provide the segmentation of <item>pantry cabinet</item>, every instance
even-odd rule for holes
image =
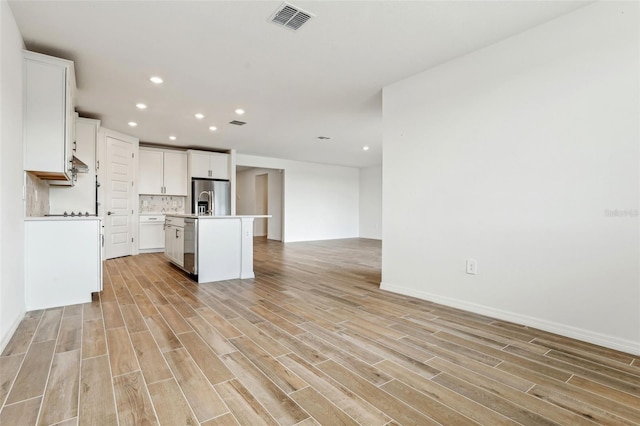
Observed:
[[[187,153],[179,151],[165,150],[141,147],[139,150],[139,171],[138,188],[140,194],[157,195],[164,195],[187,196],[188,189],[187,178]]]
[[[205,178],[230,180],[229,154],[223,153],[202,151],[188,150],[189,166],[189,175],[193,178]]]
[[[73,181],[72,165],[73,147],[75,140],[75,113],[74,109],[75,81],[74,65],[71,61],[27,51],[23,51],[23,93],[24,103],[23,107],[24,125],[23,131],[24,153],[24,169],[45,180]]]

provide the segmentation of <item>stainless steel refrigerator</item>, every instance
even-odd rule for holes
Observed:
[[[222,216],[231,214],[230,183],[226,180],[218,180],[197,178],[193,178],[191,185],[191,214]]]

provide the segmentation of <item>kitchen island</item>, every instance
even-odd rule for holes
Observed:
[[[165,255],[172,263],[191,274],[197,276],[197,282],[202,283],[236,279],[253,278],[253,224],[255,218],[268,218],[272,216],[266,215],[216,216],[204,215],[180,214],[166,214],[165,231]]]

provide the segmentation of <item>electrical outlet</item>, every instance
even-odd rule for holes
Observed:
[[[477,261],[474,259],[467,259],[466,262],[466,273],[469,274],[476,275],[477,273]]]

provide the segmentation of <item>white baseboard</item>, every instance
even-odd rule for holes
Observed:
[[[457,299],[440,296],[426,292],[385,283],[380,283],[380,289],[387,291],[417,298],[487,316],[494,318],[519,324],[587,342],[635,355],[640,355],[640,341],[637,342],[567,325],[538,318],[502,310]]]
[[[164,248],[154,248],[152,249],[139,249],[139,254],[150,253],[162,253],[164,252]]]
[[[0,353],[2,353],[5,349],[10,340],[13,336],[24,316],[26,312],[22,312],[21,314],[17,316],[15,320],[11,326],[3,336],[0,342]]]

